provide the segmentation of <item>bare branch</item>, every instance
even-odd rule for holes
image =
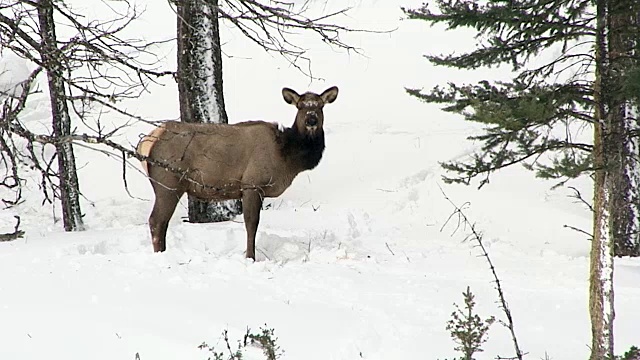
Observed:
[[[583,198],[579,190],[574,187],[570,186],[568,188],[574,191],[574,194],[569,196],[576,199],[581,203],[584,205],[593,213],[595,212],[593,206],[588,201]]]
[[[22,194],[22,186],[23,180],[20,175],[18,167],[19,163],[24,163],[28,155],[24,155],[12,138],[10,132],[4,127],[0,126],[0,150],[1,162],[5,170],[4,176],[0,185],[8,189],[13,190],[14,196],[13,200],[1,199],[6,206],[12,206],[21,202]],[[42,68],[38,68],[32,72],[28,78],[15,86],[14,89],[7,94],[8,97],[3,101],[1,111],[0,124],[16,120],[18,115],[25,107],[32,86],[36,78],[42,70]],[[39,168],[37,160],[34,163],[34,167]]]
[[[512,315],[505,298],[501,283],[493,263],[483,242],[483,238],[480,232],[476,230],[475,224],[470,222],[462,208],[457,206],[446,194],[440,186],[440,189],[445,199],[454,207],[454,211],[445,224],[446,225],[455,215],[458,220],[457,230],[461,224],[469,227],[469,233],[468,238],[475,240],[479,247],[483,256],[486,260],[488,264],[496,285],[496,289],[498,293],[498,298],[501,305],[500,307],[504,313],[507,319],[505,325],[510,331],[516,355],[512,358],[522,360],[524,354],[520,349],[517,338],[515,333]]]
[[[590,242],[593,238],[593,234],[590,233],[586,231],[575,227],[570,225],[563,225],[564,228],[568,228],[577,232],[587,235]]]
[[[214,6],[219,3],[216,12],[221,19],[229,21],[232,25],[252,42],[256,44],[269,53],[276,53],[284,58],[289,64],[309,77],[314,78],[310,69],[311,58],[305,54],[309,51],[293,39],[295,36],[304,33],[310,33],[315,34],[317,39],[331,47],[358,54],[362,54],[362,49],[353,46],[342,40],[342,35],[349,33],[388,33],[395,30],[382,30],[384,31],[351,28],[332,22],[341,16],[345,16],[350,9],[348,7],[313,17],[308,15],[311,11],[308,0],[301,4],[285,1],[228,0],[202,0]],[[173,4],[173,0],[168,1]]]
[[[31,84],[42,70],[51,71],[54,65],[58,66],[56,73],[67,90],[62,98],[87,128],[95,133],[85,135],[95,139],[108,140],[134,120],[155,123],[135,114],[119,104],[120,100],[137,98],[142,92],[148,91],[149,83],[158,83],[158,78],[170,75],[174,76],[176,72],[159,69],[160,64],[156,46],[173,39],[151,42],[123,37],[124,30],[141,15],[141,10],[127,0],[120,1],[115,7],[107,1],[102,2],[113,12],[101,20],[87,17],[71,8],[66,2],[54,1],[47,4],[53,8],[58,26],[69,26],[73,37],[55,39],[51,47],[56,53],[57,65],[44,62],[53,51],[43,49],[37,11],[43,7],[39,1],[27,0],[14,1],[6,6],[0,4],[0,50],[8,51],[39,66],[21,89],[0,104],[2,115],[0,122],[0,171],[4,171],[0,186],[11,190],[14,197],[2,200],[6,206],[18,205],[22,196],[22,188],[29,170],[38,171],[40,178],[40,188],[44,195],[43,202],[51,202],[61,194],[57,179],[60,173],[55,164],[56,156],[45,151],[45,144],[60,145],[76,141],[75,135],[58,137],[31,133],[20,121],[19,114],[25,107]],[[106,128],[100,117],[106,111],[113,111],[128,120],[114,128]]]
[[[14,231],[10,233],[6,233],[0,234],[0,242],[3,242],[15,240],[22,237],[25,233],[24,231],[20,230],[19,231],[20,221],[20,217],[16,215],[17,216],[13,216],[16,218],[17,222],[14,228]]]

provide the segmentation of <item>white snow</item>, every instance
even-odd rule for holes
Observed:
[[[0,359],[134,359],[137,352],[142,360],[206,359],[208,354],[197,347],[203,342],[222,347],[221,331],[228,329],[232,342],[242,337],[247,326],[255,330],[264,325],[274,329],[287,359],[439,359],[457,356],[445,324],[468,284],[474,292],[480,316],[501,318],[490,271],[472,242],[463,241],[467,233],[453,222],[443,226],[453,210],[440,191],[439,185],[458,206],[470,201],[467,214],[483,233],[485,245],[496,267],[514,319],[520,346],[529,359],[566,359],[587,358],[591,341],[588,309],[589,243],[584,234],[564,228],[567,224],[590,232],[592,215],[564,189],[550,191],[551,183],[538,180],[520,167],[500,171],[484,189],[442,184],[439,162],[462,158],[479,146],[464,139],[478,128],[408,96],[403,87],[429,87],[449,81],[466,82],[503,76],[499,71],[458,72],[430,66],[421,55],[471,46],[474,40],[466,34],[451,34],[417,21],[401,21],[400,6],[419,6],[419,1],[354,0],[336,5],[356,5],[345,25],[399,30],[388,34],[350,34],[344,39],[364,49],[366,57],[334,51],[300,37],[311,50],[314,74],[326,80],[311,82],[280,58],[263,53],[222,23],[224,50],[225,99],[231,123],[255,118],[291,125],[296,111],[281,98],[281,87],[318,92],[336,84],[341,90],[337,100],[324,108],[327,150],[317,169],[300,174],[283,196],[265,202],[257,238],[257,262],[244,259],[245,233],[242,218],[223,224],[187,224],[181,220],[187,214],[185,197],[169,225],[166,253],[154,255],[146,222],[152,205],[152,188],[141,172],[128,168],[127,177],[131,198],[123,188],[121,162],[80,146],[76,150],[87,232],[65,233],[49,205],[42,206],[36,176],[27,184],[25,204],[0,212],[0,233],[12,231],[16,213],[21,216],[25,238],[0,244]],[[617,354],[640,342],[637,325],[640,321],[640,260],[615,259],[615,345]],[[171,79],[129,105],[146,117],[167,119],[178,114],[177,88]],[[513,356],[508,329],[493,324],[481,359]],[[156,36],[174,32],[175,15],[166,5],[160,12],[150,0],[146,5],[154,15],[142,29]],[[23,115],[26,123],[47,124],[46,98],[36,94]],[[142,124],[117,138],[122,144],[133,144],[152,127]],[[571,182],[587,199],[592,195],[587,179]],[[163,51],[176,51],[169,43]]]
[[[14,97],[19,95],[22,88],[20,83],[27,79],[30,75],[30,71],[24,62],[16,55],[8,50],[0,49],[0,105],[7,97]]]

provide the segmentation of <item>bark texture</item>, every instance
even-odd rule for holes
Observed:
[[[610,69],[608,73],[610,87],[606,90],[611,94],[609,98],[610,110],[609,116],[611,147],[607,153],[609,159],[614,191],[610,193],[612,197],[611,210],[611,228],[614,239],[614,252],[616,256],[640,256],[640,187],[640,176],[638,138],[635,134],[638,128],[637,117],[637,105],[626,90],[624,86],[629,71],[638,65],[635,52],[638,31],[636,27],[638,8],[637,1],[623,0],[609,0],[608,5],[609,27],[608,38]]]
[[[41,59],[46,68],[50,95],[53,133],[57,139],[71,134],[71,123],[66,98],[66,92],[63,79],[64,73],[60,51],[57,46],[57,39],[55,31],[54,12],[52,0],[40,0],[38,4],[38,13],[41,41]],[[62,214],[65,231],[79,231],[84,229],[79,198],[80,193],[73,148],[70,142],[55,144],[58,168],[59,194],[62,206]]]
[[[603,359],[613,351],[612,323],[613,319],[613,310],[607,303],[613,295],[612,288],[612,281],[608,281],[609,274],[605,267],[611,254],[607,249],[612,250],[612,240],[609,235],[609,210],[610,197],[606,187],[609,182],[606,166],[605,148],[607,128],[605,118],[607,111],[604,101],[605,96],[603,92],[603,78],[607,68],[604,63],[607,53],[605,33],[606,19],[604,13],[599,13],[598,22],[598,33],[596,49],[596,80],[594,86],[594,99],[596,106],[595,113],[594,146],[593,154],[595,171],[594,192],[594,204],[593,237],[591,246],[589,302],[592,336],[591,354],[590,359],[595,360]],[[599,0],[598,5],[598,11],[602,10],[604,0]],[[612,280],[612,271],[610,275]]]

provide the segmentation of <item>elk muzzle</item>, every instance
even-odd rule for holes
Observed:
[[[315,112],[311,112],[306,114],[305,124],[307,127],[316,128],[314,127],[318,126],[318,116]]]

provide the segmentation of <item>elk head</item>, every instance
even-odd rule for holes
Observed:
[[[324,121],[323,110],[324,105],[333,102],[337,98],[338,92],[338,88],[334,86],[326,90],[320,95],[314,93],[308,92],[301,95],[289,88],[283,88],[282,92],[284,100],[288,103],[296,106],[298,110],[296,115],[295,122],[293,126],[299,133],[312,137],[322,133],[323,121]]]

